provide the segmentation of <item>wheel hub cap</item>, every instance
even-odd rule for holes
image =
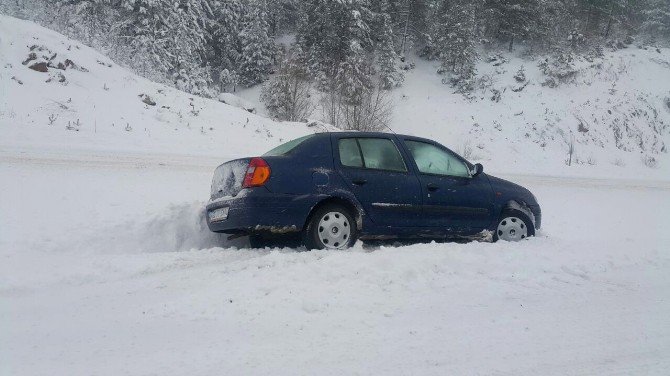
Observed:
[[[520,218],[516,217],[506,217],[500,221],[498,226],[497,231],[498,238],[503,240],[510,241],[518,241],[524,239],[528,236],[528,230],[526,225]]]
[[[345,248],[349,240],[351,231],[349,222],[344,214],[339,212],[330,212],[323,215],[319,222],[318,229],[318,238],[325,248],[332,249],[341,249]]]

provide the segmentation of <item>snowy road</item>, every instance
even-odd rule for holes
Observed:
[[[134,375],[275,374],[477,374],[488,375],[643,374],[666,375],[670,373],[670,213],[670,182],[518,176],[511,178],[533,189],[542,206],[544,228],[537,238],[519,244],[424,244],[333,252],[301,252],[291,249],[259,251],[217,248],[222,241],[205,230],[198,213],[208,193],[214,158],[149,156],[135,157],[22,154],[5,150],[0,153],[0,374]]]

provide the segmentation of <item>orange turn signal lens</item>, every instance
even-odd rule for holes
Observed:
[[[256,187],[264,185],[268,180],[270,176],[271,172],[269,165],[261,158],[252,158],[249,164],[243,183],[243,188]]]

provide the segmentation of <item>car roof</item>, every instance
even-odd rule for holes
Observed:
[[[420,139],[429,140],[424,138],[409,135],[392,133],[388,132],[370,132],[348,131],[338,131],[334,132],[324,132],[330,134],[347,137],[380,137],[395,136],[405,138]]]

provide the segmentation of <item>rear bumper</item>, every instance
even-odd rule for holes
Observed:
[[[207,204],[207,223],[210,230],[216,232],[235,234],[240,233],[286,233],[300,231],[304,225],[310,211],[317,201],[316,197],[309,195],[292,195],[271,193],[262,187],[243,190],[237,197],[216,200]],[[227,219],[211,222],[209,216],[210,211],[227,206],[229,209]]]

